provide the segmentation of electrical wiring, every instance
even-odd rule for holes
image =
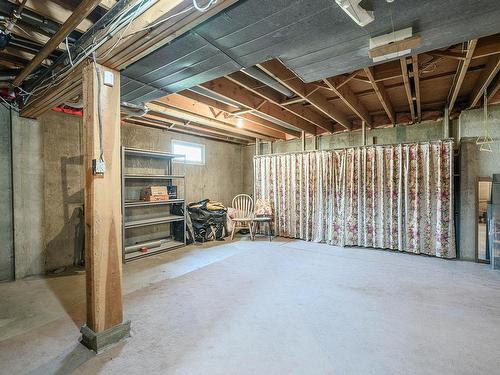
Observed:
[[[73,68],[74,65],[71,57],[71,52],[69,47],[68,38],[66,35],[65,39],[66,47],[67,51],[70,64]]]
[[[201,12],[204,12],[208,10],[211,6],[217,2],[217,0],[211,0],[204,6],[202,6],[198,5],[197,0],[193,0],[193,5],[195,9]]]
[[[125,38],[127,38],[141,31],[149,30],[171,19],[195,9],[203,13],[218,1],[216,0],[211,0],[204,6],[198,5],[197,1],[193,0],[193,6],[185,9],[156,22],[148,26],[138,30],[128,36],[124,36],[135,18],[146,8],[149,7],[148,0],[138,0],[135,4],[128,8],[123,10],[114,16],[99,35],[95,35],[88,47],[72,56],[68,47],[68,55],[70,63],[55,74],[42,80],[37,86],[30,91],[23,90],[21,95],[27,104],[33,95],[41,92],[45,92],[68,76],[73,70],[77,66],[81,63],[112,37],[121,30],[123,30],[119,38],[103,55],[98,57],[101,59],[109,55],[119,44]],[[132,13],[129,13],[131,7],[136,7]]]

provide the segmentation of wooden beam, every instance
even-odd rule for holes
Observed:
[[[500,34],[496,34],[479,39],[473,53],[473,59],[491,56],[500,53]]]
[[[164,122],[162,125],[159,121],[157,122],[149,119],[143,118],[126,118],[122,119],[122,123],[149,127],[166,130],[170,132],[177,133],[192,135],[198,137],[229,143],[236,144],[241,144],[246,145],[250,142],[240,139],[234,138],[226,134],[218,133],[213,134],[205,131],[200,128],[185,126],[186,127],[172,126],[171,124]]]
[[[392,124],[396,124],[396,119],[395,112],[390,101],[389,97],[386,92],[385,88],[383,84],[375,81],[373,67],[365,68],[364,67],[364,71],[371,84],[388,117]]]
[[[309,122],[301,118],[294,114],[284,110],[280,107],[271,102],[268,102],[263,105],[257,110],[257,108],[262,101],[262,98],[257,96],[233,82],[224,77],[206,83],[201,86],[205,89],[222,97],[233,101],[246,108],[255,109],[256,111],[280,121],[284,122],[294,127],[305,131],[311,134],[316,134],[316,127]]]
[[[171,107],[158,104],[152,102],[147,105],[150,110],[158,114],[162,114],[175,119],[179,119],[211,127],[220,130],[241,134],[253,138],[257,137],[266,140],[273,140],[274,138],[267,135],[261,134],[257,131],[237,128],[236,126],[230,125],[222,121],[218,120],[195,113],[189,111],[184,109]],[[145,117],[151,115],[149,112]]]
[[[424,53],[432,56],[443,57],[455,60],[465,60],[466,56],[466,54],[465,53],[450,51],[446,50],[444,51],[438,50],[433,51]]]
[[[305,99],[320,112],[336,121],[346,129],[350,129],[351,124],[346,115],[335,107],[333,104],[329,103],[321,93],[316,90],[312,90],[297,77],[296,75],[277,60],[271,60],[257,65],[258,67],[268,74],[297,95]]]
[[[485,70],[482,71],[480,76],[475,85],[471,93],[469,101],[469,108],[476,106],[484,92],[488,87],[495,77],[500,70],[500,54],[498,55],[489,56],[486,66]]]
[[[120,74],[116,71],[112,71],[92,63],[85,66],[83,73],[83,93],[84,109],[83,126],[85,145],[84,161],[85,171],[85,262],[86,271],[87,326],[95,335],[111,328],[123,324],[122,281],[122,242],[121,185],[120,92]],[[93,160],[99,160],[101,153],[105,162],[105,172],[101,175],[93,174]],[[102,82],[105,69],[111,72],[114,78],[114,87],[104,86]],[[82,327],[83,338],[85,342],[86,335]],[[102,123],[98,120],[100,112]]]
[[[25,8],[30,10],[44,17],[52,20],[60,24],[65,23],[75,12],[76,14],[78,8],[72,11],[53,1],[47,0],[42,1],[38,0],[26,0]],[[84,17],[79,23],[74,26],[74,29],[82,33],[88,30],[94,23]],[[12,3],[17,4],[17,0],[8,0]],[[84,0],[81,3],[86,1]]]
[[[226,78],[255,94],[272,103],[298,116],[314,125],[319,127],[327,131],[333,131],[333,124],[327,119],[314,110],[304,107],[297,103],[297,105],[290,105],[285,106],[281,104],[284,99],[282,95],[270,87],[259,84],[253,79],[241,72],[228,75]]]
[[[170,108],[171,107],[187,111],[191,113],[218,121],[234,127],[234,131],[237,133],[241,129],[246,130],[273,138],[285,140],[286,138],[285,134],[282,132],[267,128],[257,124],[246,121],[242,116],[239,120],[237,117],[215,116],[210,107],[202,103],[190,99],[184,96],[177,94],[172,94],[154,101],[152,103],[159,105],[166,108]]]
[[[493,80],[488,88],[487,94],[488,100],[490,102],[500,89],[500,72],[494,80]]]
[[[418,54],[417,56],[416,54],[412,56],[412,62],[413,78],[415,90],[415,94],[417,111],[417,122],[421,122],[422,115],[421,104],[420,83],[418,60]]]
[[[236,0],[220,0],[205,12],[199,12],[186,3],[185,9],[190,8],[179,17],[174,17],[165,22],[157,23],[157,21],[170,17],[182,0],[159,0],[142,14],[138,14],[132,22],[97,49],[96,53],[97,61],[108,67],[118,70],[123,70],[129,65],[171,41],[178,36],[182,34],[238,1]],[[74,96],[81,92],[81,75],[77,73],[82,70],[77,66],[70,74],[58,83],[47,89],[38,91],[24,107],[21,112],[21,116],[35,118],[48,110],[62,103],[68,99],[63,95],[70,95]],[[96,37],[101,37],[106,34],[106,30],[96,30]]]
[[[407,97],[413,124],[415,121],[415,113],[413,101],[413,97],[410,83],[408,74],[408,70],[406,57],[400,58],[400,62],[402,74],[405,91]]]
[[[45,45],[50,39],[50,37],[40,32],[33,27],[25,23],[18,22],[12,30],[12,34],[25,38],[31,41],[41,45]],[[62,43],[55,48],[60,51],[66,51],[66,45]]]
[[[375,47],[369,50],[368,51],[368,56],[373,59],[374,58],[379,57],[390,54],[409,49],[413,49],[418,48],[421,44],[421,36],[417,34],[405,39],[392,42],[392,43]]]
[[[476,47],[478,40],[474,38],[474,40],[469,41],[465,60],[459,62],[456,74],[447,99],[449,112],[451,114],[455,103],[459,93],[466,74]]]
[[[107,10],[111,9],[116,3],[116,0],[101,0],[99,6]]]
[[[234,109],[233,107],[221,102],[197,93],[189,90],[185,90],[179,93],[181,95],[209,106],[210,107],[224,112],[226,116],[231,116]],[[276,130],[284,133],[292,137],[296,138],[300,137],[300,131],[293,130],[277,124],[271,121],[262,118],[252,113],[247,113],[239,116],[246,120],[270,129]]]
[[[83,0],[55,34],[50,39],[37,54],[21,72],[17,78],[13,82],[13,86],[19,86],[30,73],[36,69],[59,45],[65,38],[81,21],[85,19],[88,14],[100,3],[100,0]]]
[[[371,119],[369,114],[367,110],[363,104],[359,100],[356,96],[350,89],[346,83],[346,79],[340,78],[338,80],[336,76],[331,78],[327,78],[323,80],[330,89],[352,110],[359,118],[365,122],[368,127],[371,127]]]

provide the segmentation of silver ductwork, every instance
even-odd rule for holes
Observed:
[[[255,67],[243,68],[242,72],[255,79],[259,81],[281,93],[289,98],[296,96],[293,92],[283,85],[275,80],[271,77],[259,69]]]

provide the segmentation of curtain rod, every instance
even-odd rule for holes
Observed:
[[[317,152],[326,151],[338,151],[347,149],[356,148],[360,149],[372,147],[382,147],[403,145],[416,144],[429,144],[433,143],[451,141],[453,142],[455,140],[452,138],[448,138],[444,139],[434,140],[429,141],[407,142],[398,143],[378,144],[362,146],[349,146],[345,147],[333,148],[321,150],[292,151],[288,152],[278,153],[263,154],[254,156],[254,159],[257,158],[269,156],[287,155],[292,154],[301,154]]]

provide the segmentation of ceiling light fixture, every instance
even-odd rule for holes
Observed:
[[[244,120],[243,119],[238,117],[236,122],[236,126],[239,128],[243,128],[244,124]]]
[[[351,19],[355,21],[358,25],[363,27],[370,23],[374,20],[374,15],[373,11],[367,11],[358,4],[363,0],[335,0],[337,4],[341,7],[342,10],[348,14]]]

